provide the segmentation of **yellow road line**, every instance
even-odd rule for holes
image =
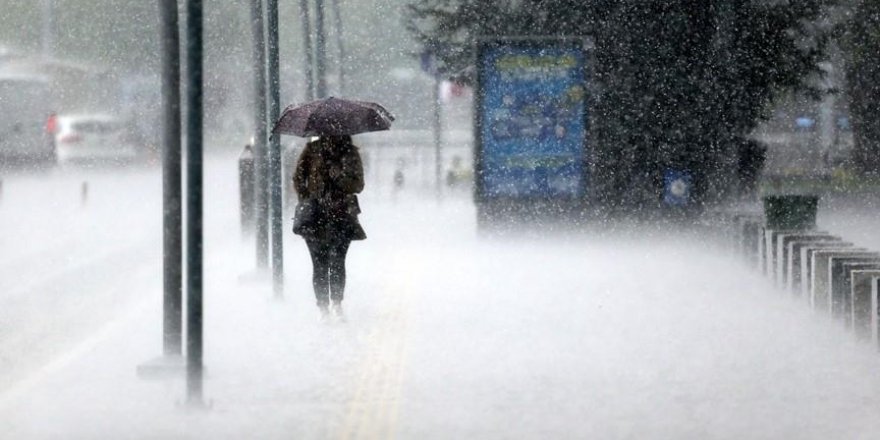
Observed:
[[[388,416],[388,423],[390,427],[396,427],[399,415],[400,405],[399,397],[401,394],[403,384],[404,370],[405,372],[408,356],[408,347],[405,340],[402,340],[399,348],[398,359],[400,360],[399,367],[399,373],[393,386],[393,394],[399,398],[394,403]],[[409,330],[409,316],[407,316],[403,324],[401,334],[407,335]],[[388,438],[395,438],[390,434]]]
[[[413,297],[415,296],[420,273],[423,273],[424,266],[413,260],[412,255],[399,255],[392,266],[393,272],[400,275],[388,279],[389,288],[383,290],[380,320],[368,336],[364,359],[360,366],[356,390],[348,405],[346,415],[339,437],[341,439],[391,439],[397,436],[397,424],[408,344],[408,333]]]

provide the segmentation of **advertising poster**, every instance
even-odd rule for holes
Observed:
[[[487,198],[575,198],[583,196],[586,190],[586,156],[587,128],[585,76],[586,58],[581,41],[563,40],[528,40],[505,43],[495,41],[481,45],[477,62],[479,87],[478,109],[479,167],[478,197]]]

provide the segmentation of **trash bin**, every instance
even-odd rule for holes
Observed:
[[[814,195],[801,195],[787,194],[785,195],[768,195],[763,197],[764,212],[766,224],[769,229],[778,230],[811,230],[816,228],[816,216],[819,196]]]

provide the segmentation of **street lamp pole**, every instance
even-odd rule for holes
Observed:
[[[315,0],[316,9],[315,14],[315,26],[316,38],[315,42],[316,62],[316,94],[318,99],[327,98],[326,69],[326,38],[324,22],[325,12],[324,0]]]
[[[182,352],[182,179],[180,72],[179,20],[177,0],[160,0],[161,37],[163,50],[162,67],[162,89],[164,114],[163,165],[163,240],[164,258],[163,343],[165,356],[180,356]]]
[[[300,0],[300,14],[303,33],[303,40],[305,59],[305,65],[304,69],[306,82],[306,89],[305,100],[310,101],[314,99],[315,94],[314,87],[315,89],[313,74],[314,65],[313,56],[313,49],[311,35],[311,29],[309,9],[309,0]]]
[[[330,0],[334,15],[336,32],[336,40],[339,58],[338,69],[339,91],[340,95],[345,95],[345,78],[346,56],[343,38],[343,22],[341,14],[341,10],[339,0]]]
[[[54,54],[54,29],[55,25],[54,8],[54,0],[42,0],[42,12],[41,35],[41,49],[43,57],[47,59],[52,57]]]
[[[256,257],[258,270],[266,268],[268,264],[269,237],[268,230],[268,196],[267,162],[266,95],[266,71],[264,25],[262,0],[251,0],[251,11],[253,50],[254,57],[253,62],[255,86],[255,109],[254,126],[256,133],[254,145],[256,216]]]
[[[279,134],[269,133],[269,171],[271,226],[271,247],[274,297],[279,298],[283,297],[283,246],[282,213],[281,151]],[[267,37],[268,87],[269,91],[268,104],[268,120],[269,126],[274,126],[280,115],[279,41],[278,0],[267,0]]]
[[[187,79],[187,200],[186,240],[187,270],[187,403],[192,406],[203,406],[203,204],[202,200],[203,184],[203,73],[202,0],[187,0],[187,39],[186,46],[188,74]]]
[[[180,56],[180,39],[178,9],[178,0],[158,0],[160,37],[162,49],[162,67],[161,80],[163,116],[162,168],[163,218],[163,318],[162,323],[163,345],[163,357],[137,366],[137,375],[144,377],[162,376],[183,372],[183,261],[182,178]]]

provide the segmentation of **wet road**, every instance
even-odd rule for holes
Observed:
[[[542,237],[480,237],[475,230],[474,211],[465,194],[438,202],[417,192],[392,197],[382,188],[368,189],[361,201],[368,240],[351,245],[345,324],[320,323],[311,292],[309,260],[302,241],[286,232],[285,300],[273,300],[270,285],[255,275],[253,247],[239,235],[234,157],[211,158],[206,175],[206,395],[212,409],[195,413],[182,409],[183,380],[144,381],[134,376],[135,367],[161,352],[161,189],[158,170],[68,172],[6,179],[2,210],[2,354],[0,417],[12,438],[637,438],[867,438],[880,434],[879,356],[836,324],[813,314],[704,237],[661,229],[604,231],[602,225],[579,234],[546,234]],[[83,206],[78,191],[84,178],[90,182],[90,200]],[[862,234],[866,223],[847,226],[849,234]],[[66,218],[65,234],[59,233],[58,216]]]

